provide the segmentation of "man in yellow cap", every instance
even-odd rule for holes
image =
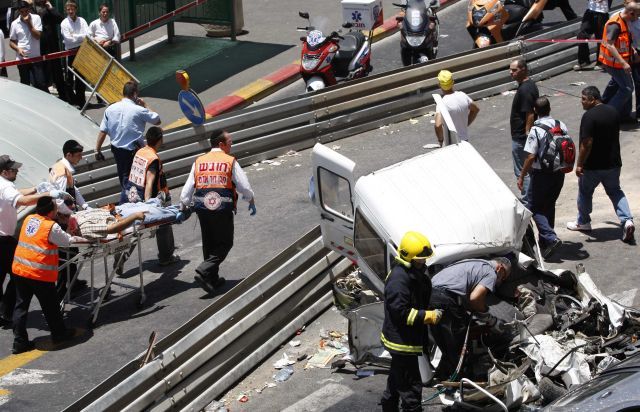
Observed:
[[[468,141],[468,127],[475,119],[479,111],[479,107],[464,92],[458,91],[454,91],[454,81],[452,73],[447,70],[441,70],[438,75],[439,84],[443,94],[442,99],[443,103],[453,122],[459,140]],[[435,134],[441,147],[444,140],[443,116],[440,111],[442,108],[438,105],[435,121]]]

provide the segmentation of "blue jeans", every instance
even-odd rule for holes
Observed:
[[[530,186],[530,203],[529,208],[533,214],[534,221],[538,229],[540,242],[543,247],[548,246],[558,238],[554,230],[555,222],[555,212],[556,202],[561,192],[564,182],[565,176],[563,172],[550,173],[535,169],[532,170]]]
[[[633,220],[628,202],[623,191],[621,190],[619,181],[621,168],[612,168],[614,169],[592,170],[584,170],[583,176],[579,178],[579,188],[577,202],[578,211],[577,222],[581,224],[591,223],[590,213],[592,212],[592,198],[595,188],[600,184],[602,184],[614,207],[616,213],[622,225],[628,220]]]
[[[518,140],[512,139],[512,154],[514,170],[514,173],[517,179],[518,178],[523,167],[525,159],[529,156],[524,150],[526,139],[522,140]],[[523,188],[521,192],[522,202],[525,206],[529,207],[529,194],[530,176],[526,175],[524,178]]]
[[[618,111],[623,119],[630,116],[632,101],[632,96],[634,89],[634,84],[632,75],[627,73],[622,69],[611,68],[611,67],[605,65],[604,68],[607,73],[611,75],[611,79],[607,85],[602,95],[602,101],[615,107]]]

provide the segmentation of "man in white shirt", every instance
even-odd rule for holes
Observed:
[[[479,111],[479,107],[463,92],[453,90],[454,80],[451,72],[447,70],[442,70],[438,75],[439,84],[443,94],[442,99],[447,111],[451,118],[455,127],[459,140],[468,141],[468,127],[475,119]],[[444,139],[444,130],[443,126],[444,122],[442,115],[438,110],[435,120],[435,134],[441,147]]]
[[[8,155],[1,155],[0,160],[0,326],[6,327],[10,325],[15,301],[15,291],[11,277],[3,296],[2,287],[6,274],[11,272],[11,267],[15,250],[18,242],[14,235],[17,223],[17,207],[35,205],[41,197],[49,196],[60,198],[65,194],[60,191],[55,191],[37,194],[35,188],[17,189],[14,184],[19,170],[22,164],[15,161]]]
[[[120,42],[120,34],[119,29],[114,19],[109,17],[110,13],[108,4],[104,3],[99,6],[99,18],[91,22],[89,26],[90,37],[92,38],[110,54],[115,57],[117,46]]]
[[[20,1],[18,6],[19,16],[11,24],[9,39],[10,39],[10,46],[16,53],[16,60],[23,60],[40,56],[40,38],[42,31],[42,23],[40,17],[36,14],[30,13],[30,5],[25,1]],[[39,89],[48,93],[48,88],[46,84],[44,69],[42,62],[21,64],[18,66],[21,84],[30,84]]]
[[[65,50],[73,50],[79,48],[83,41],[89,34],[88,26],[85,20],[77,14],[78,5],[72,0],[68,0],[65,5],[65,9],[67,13],[67,17],[62,22],[60,26]],[[82,108],[86,102],[85,93],[86,87],[82,80],[76,77],[74,82],[74,76],[69,70],[67,73],[67,93],[68,99],[71,104]],[[76,55],[67,57],[67,66],[72,67]]]

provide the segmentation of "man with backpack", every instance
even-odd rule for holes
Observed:
[[[534,104],[534,111],[538,118],[534,123],[528,135],[524,150],[528,154],[517,182],[518,188],[522,191],[525,176],[530,172],[530,182],[528,196],[529,202],[527,206],[531,211],[539,233],[539,243],[543,258],[548,258],[562,243],[554,230],[555,216],[555,206],[564,183],[565,173],[572,171],[575,158],[575,146],[570,138],[565,124],[552,118],[550,114],[550,101],[545,97],[539,97]]]

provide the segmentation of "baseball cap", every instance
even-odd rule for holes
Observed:
[[[454,81],[453,76],[451,72],[447,70],[441,70],[438,75],[438,79],[440,86],[443,90],[449,90],[453,87],[454,83]]]
[[[9,155],[1,155],[0,158],[0,171],[12,169],[19,169],[22,165],[22,163],[17,162],[12,159]]]
[[[78,142],[76,140],[70,139],[65,142],[63,146],[63,154],[72,153],[82,152],[84,149],[82,145]]]

